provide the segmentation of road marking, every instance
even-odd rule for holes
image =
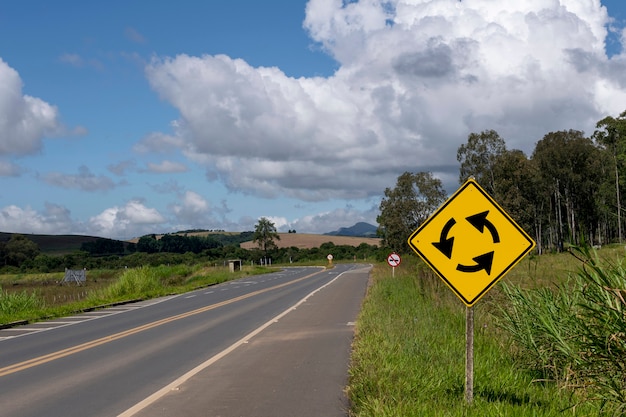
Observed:
[[[135,310],[146,307],[152,306],[179,296],[178,294],[171,296],[167,296],[126,305],[107,308],[102,310],[96,311],[85,312],[79,315],[74,315],[57,319],[46,321],[31,323],[16,327],[12,327],[4,329],[0,329],[0,341],[16,338],[54,329],[85,322]],[[52,324],[55,327],[47,327]],[[61,322],[71,320],[71,322]]]
[[[199,314],[267,292],[300,282],[318,273],[318,272],[311,274],[295,280],[252,292],[247,294],[194,310],[163,319],[91,341],[18,363],[0,369],[0,377],[15,373],[36,366],[102,345],[117,340],[172,322]]]
[[[350,271],[346,271],[339,274],[327,283],[314,290],[295,304],[265,323],[222,351],[181,376],[172,382],[120,414],[116,417],[131,417],[157,401],[168,393],[175,390],[179,390],[181,385],[197,374],[215,363],[232,352],[240,346],[249,342],[249,340],[260,333],[272,324],[277,322],[283,317],[298,307],[319,291],[332,284],[344,274]],[[289,284],[289,283],[277,285],[281,287]],[[297,280],[298,281],[307,277],[305,277]]]

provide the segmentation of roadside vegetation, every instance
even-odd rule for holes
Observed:
[[[88,281],[80,286],[75,283],[61,283],[64,274],[10,274],[0,275],[0,326],[22,321],[35,321],[47,318],[59,317],[75,312],[98,308],[117,303],[153,298],[170,294],[184,293],[191,290],[250,275],[256,275],[272,271],[272,269],[260,266],[244,266],[238,271],[230,272],[228,267],[203,264],[193,265],[162,265],[153,267],[147,266],[110,271],[89,271]]]
[[[425,265],[415,257],[407,256],[392,278],[390,267],[378,264],[371,275],[373,281],[358,321],[348,391],[353,406],[352,415],[357,417],[414,416],[620,416],[626,414],[626,273],[619,260],[625,258],[622,245],[593,253],[583,250],[567,253],[528,257],[515,268],[475,306],[474,400],[470,406],[464,399],[465,357],[465,307],[447,286]]]

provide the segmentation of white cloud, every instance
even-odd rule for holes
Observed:
[[[227,216],[231,211],[225,200],[218,204],[214,204],[203,197],[199,194],[193,191],[183,191],[178,194],[177,202],[170,205],[169,209],[173,217],[172,224],[174,224],[173,229],[178,230],[198,229],[217,230],[239,231],[248,230],[247,224],[238,224],[227,219]]]
[[[0,209],[0,230],[9,233],[61,234],[65,234],[72,233],[77,225],[73,223],[68,209],[58,205],[46,203],[44,212],[38,212],[30,207],[23,208],[13,205],[8,206]]]
[[[230,189],[270,197],[284,195],[310,201],[338,198],[358,199],[381,194],[404,171],[430,171],[444,179],[458,178],[457,150],[470,133],[495,128],[507,142],[508,147],[531,152],[535,143],[551,130],[578,129],[591,133],[597,120],[624,111],[626,88],[626,55],[607,56],[604,46],[610,21],[605,8],[596,0],[536,0],[523,2],[482,0],[453,1],[423,0],[362,1],[312,0],[307,3],[305,29],[341,66],[331,77],[290,78],[277,68],[253,67],[241,60],[222,55],[197,57],[185,55],[153,60],[145,69],[153,90],[179,110],[180,116],[167,140],[143,140],[143,144],[178,146],[189,159],[205,165],[209,178],[221,178]]]
[[[90,218],[87,227],[90,233],[100,236],[119,238],[129,238],[146,234],[159,230],[159,226],[166,223],[165,217],[159,213],[157,209],[147,207],[141,200],[131,200],[121,207],[116,206],[106,209],[96,216]]]
[[[283,231],[286,228],[288,228],[290,223],[287,218],[283,217],[275,216],[261,216],[258,218],[264,217],[274,224],[275,228],[279,231]]]
[[[22,94],[22,81],[18,73],[0,58],[0,155],[24,155],[38,153],[42,147],[42,140],[45,136],[55,134],[62,128],[58,120],[59,116],[56,108],[40,99]]]
[[[205,217],[209,214],[210,204],[201,196],[199,194],[192,191],[185,191],[180,199],[180,203],[172,205],[172,210],[180,221],[188,222],[190,224],[194,224],[195,219]]]
[[[149,207],[140,198],[127,201],[124,205],[107,208],[84,223],[73,219],[69,209],[60,205],[47,203],[42,211],[38,211],[28,206],[23,208],[13,205],[0,208],[0,230],[10,233],[58,234],[73,234],[97,236],[125,240],[152,233],[168,233],[182,230],[197,229],[236,231],[253,231],[258,219],[246,215],[235,222],[226,217],[232,211],[225,201],[215,205],[194,191],[184,191],[179,194],[178,202],[170,206],[168,216],[163,215],[157,209]],[[362,211],[350,206],[291,220],[285,217],[273,216],[265,216],[273,222],[279,232],[286,232],[293,229],[300,233],[314,233],[321,234],[351,226],[360,221],[376,224],[377,207],[372,206],[369,210]]]
[[[378,206],[372,207],[366,211],[359,210],[350,206],[330,211],[303,217],[290,222],[287,227],[281,225],[280,231],[284,232],[289,229],[293,229],[300,233],[308,233],[323,234],[338,230],[343,227],[349,227],[359,222],[365,222],[376,226],[376,217],[378,213]]]
[[[99,214],[92,217],[85,223],[72,219],[70,209],[56,204],[46,203],[44,210],[40,212],[30,207],[23,208],[13,205],[0,208],[0,230],[10,233],[58,234],[77,234],[98,236],[119,239],[128,239],[160,230],[167,221],[156,209],[148,207],[140,200],[130,200],[122,206],[115,206],[104,210]]]

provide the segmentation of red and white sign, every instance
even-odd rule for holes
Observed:
[[[392,253],[388,256],[387,261],[390,266],[395,268],[396,267],[400,265],[401,261],[401,259],[399,255],[395,253]]]

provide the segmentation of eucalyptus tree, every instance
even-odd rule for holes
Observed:
[[[618,241],[622,243],[621,208],[621,194],[620,190],[621,184],[620,175],[620,171],[623,170],[626,162],[626,110],[616,118],[609,116],[597,122],[596,129],[593,136],[597,144],[607,150],[610,154],[612,158],[614,177],[615,196],[617,215],[617,225]]]
[[[498,156],[493,168],[494,186],[494,193],[497,197],[497,201],[514,220],[526,231],[530,234],[534,233],[538,252],[542,252],[541,238],[542,232],[542,203],[538,193],[539,173],[536,164],[531,160],[520,150],[507,150]]]
[[[268,251],[277,249],[277,245],[274,240],[280,240],[280,236],[277,232],[277,230],[274,223],[265,217],[261,217],[255,226],[255,229],[253,237],[253,242],[257,243],[259,247],[264,253],[267,258]]]
[[[377,219],[379,225],[378,234],[383,238],[383,244],[398,252],[406,252],[410,251],[407,240],[410,236],[445,200],[447,195],[442,186],[442,182],[429,172],[420,172],[416,173],[406,172],[399,176],[395,188],[385,188],[383,199],[380,204],[380,213]]]
[[[601,167],[602,155],[591,139],[584,137],[583,132],[575,130],[549,132],[536,145],[532,158],[537,167],[540,177],[538,184],[539,194],[548,208],[547,212],[549,241],[561,248],[568,238],[571,243],[579,243],[580,236],[588,233],[588,238],[593,240],[598,217],[597,204],[598,184],[603,180]]]
[[[473,176],[478,183],[488,192],[496,198],[496,181],[494,169],[499,157],[506,152],[506,147],[504,139],[494,130],[486,130],[478,134],[472,132],[468,137],[467,143],[460,146],[457,151],[457,159],[460,164],[460,168],[459,183],[464,183],[469,177]]]

